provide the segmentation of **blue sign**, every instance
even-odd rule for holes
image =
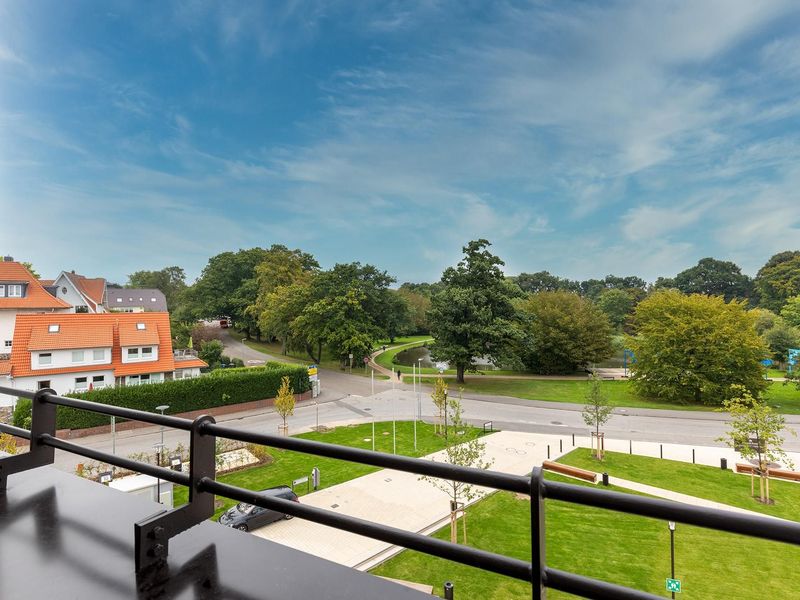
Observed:
[[[788,371],[790,373],[792,373],[793,369],[800,361],[800,349],[788,349],[787,353]]]
[[[774,362],[770,359],[765,359],[761,361],[761,363],[764,367],[768,367],[772,365],[773,363]]]

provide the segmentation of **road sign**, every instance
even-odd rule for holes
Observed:
[[[773,363],[774,362],[770,359],[765,359],[761,361],[761,363],[764,367],[768,367],[772,365]]]
[[[676,593],[681,593],[681,581],[677,579],[666,578],[666,591]]]

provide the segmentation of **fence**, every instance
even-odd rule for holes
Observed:
[[[545,480],[539,467],[533,468],[530,476],[518,476],[294,438],[243,431],[216,424],[212,417],[204,416],[191,420],[58,396],[50,389],[28,392],[0,387],[0,394],[16,395],[33,399],[31,431],[0,424],[0,431],[30,440],[30,452],[0,459],[0,490],[6,490],[8,477],[19,472],[53,463],[54,448],[160,478],[189,488],[189,502],[184,506],[158,514],[134,524],[136,571],[141,572],[163,563],[168,552],[170,539],[214,514],[214,494],[277,511],[531,583],[533,599],[545,598],[547,588],[595,599],[654,600],[660,596],[548,567],[546,560],[545,525],[545,501],[551,499],[800,545],[800,524],[685,505],[679,503]],[[270,446],[283,449],[462,482],[531,495],[531,560],[527,561],[468,547],[244,489],[216,481],[214,450],[217,437]],[[120,457],[55,438],[56,414],[58,405],[178,429],[190,432],[190,471],[185,473]]]

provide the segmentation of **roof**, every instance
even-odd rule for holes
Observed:
[[[156,328],[148,325],[143,319],[139,319],[135,322],[129,323],[120,323],[119,328],[119,336],[121,347],[148,345],[153,344],[159,344],[159,335]]]
[[[193,357],[193,358],[185,360],[175,360],[175,368],[178,369],[192,368],[196,367],[203,368],[209,367],[207,363],[201,359]]]
[[[113,328],[111,323],[60,323],[60,315],[49,315],[48,323],[36,325],[31,328],[30,339],[28,345],[28,350],[47,350],[93,348],[110,348],[113,344]],[[49,328],[50,324],[58,324],[58,331],[50,333]]]
[[[0,298],[0,310],[5,309],[68,309],[72,306],[64,301],[56,298],[45,289],[39,280],[35,278],[22,263],[7,261],[9,262],[0,262],[0,282],[6,281],[21,282],[27,283],[27,292],[24,298],[10,298],[4,297]]]
[[[103,278],[88,278],[74,272],[62,272],[71,281],[74,286],[86,299],[91,306],[95,311],[98,305],[102,305],[104,300],[106,288],[106,280]]]
[[[42,286],[48,287],[46,286],[51,286],[54,284],[55,280],[38,279]]]
[[[2,360],[4,361],[0,361],[0,375],[7,375],[11,373],[11,366],[12,364],[10,360]]]
[[[146,313],[65,313],[56,315],[48,314],[19,314],[16,318],[11,357],[13,377],[42,376],[61,373],[87,372],[113,369],[115,376],[120,376],[174,371],[175,365],[172,350],[170,326],[168,313],[158,312]],[[79,338],[69,343],[78,344],[78,348],[97,347],[85,345],[90,339],[94,342],[105,341],[100,332],[111,328],[112,359],[111,364],[83,365],[78,366],[47,369],[31,369],[31,354],[29,348],[31,344],[38,344],[42,329],[46,332],[50,324],[56,324],[66,332],[79,331],[83,334],[71,334]],[[145,331],[157,332],[157,341],[151,344],[159,346],[158,360],[123,364],[120,337],[125,338],[127,330],[136,330],[136,323],[145,323]]]
[[[134,308],[141,307],[147,311],[167,311],[167,304],[165,296],[160,290],[151,288],[125,288],[121,289],[111,288],[106,291],[106,307],[110,310],[117,308]]]

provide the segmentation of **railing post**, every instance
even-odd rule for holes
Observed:
[[[213,417],[205,415],[195,418],[190,431],[190,472],[189,503],[175,510],[163,511],[135,524],[135,549],[136,569],[138,573],[150,567],[158,566],[164,562],[168,553],[168,546],[170,538],[211,517],[214,512],[214,494],[201,491],[199,481],[205,478],[214,480],[215,476],[215,435],[202,433],[202,426],[207,423],[215,423]]]
[[[543,473],[541,467],[536,467],[532,470],[530,495],[531,507],[531,538],[532,596],[533,600],[544,600],[546,596],[545,574],[546,562],[546,543],[544,489]]]
[[[36,392],[32,401],[31,434],[29,452],[0,459],[0,491],[5,491],[7,487],[7,479],[8,475],[51,464],[54,462],[54,448],[43,444],[40,440],[41,434],[48,434],[55,437],[56,427],[56,405],[46,402],[44,397],[49,394],[55,396],[55,390],[46,387]]]

